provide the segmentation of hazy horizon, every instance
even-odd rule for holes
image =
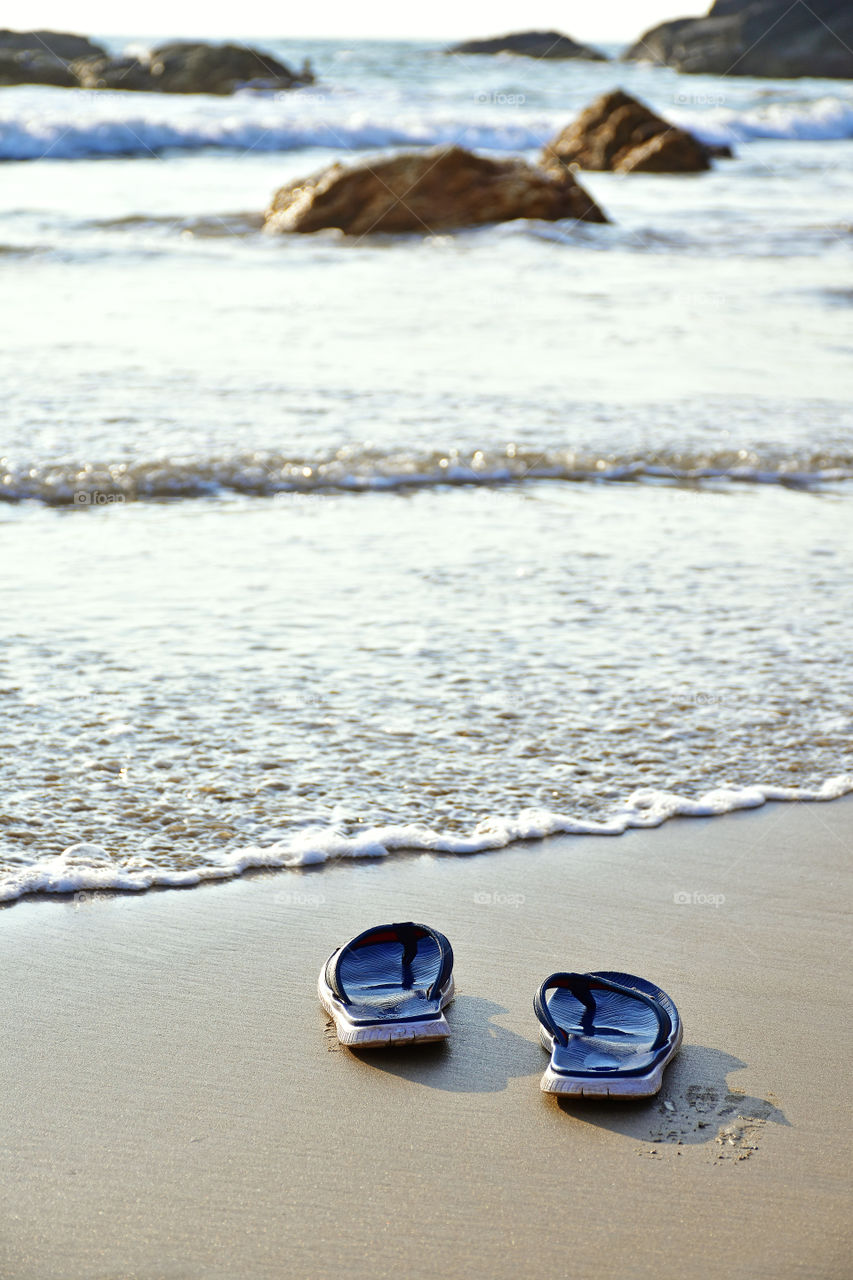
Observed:
[[[492,36],[515,30],[552,28],[582,40],[630,40],[657,22],[707,11],[711,1],[643,0],[614,0],[603,7],[555,0],[540,0],[526,7],[507,2],[467,5],[463,16],[458,5],[439,0],[426,11],[411,12],[369,0],[360,7],[355,25],[352,7],[339,0],[330,0],[323,8],[324,21],[319,21],[313,12],[295,14],[283,21],[279,8],[264,0],[247,0],[236,15],[220,18],[185,0],[150,0],[134,22],[124,10],[117,26],[116,6],[106,0],[82,0],[72,5],[66,0],[9,0],[4,6],[3,23],[14,29],[46,28],[116,36],[181,35],[203,38],[306,39],[315,38],[460,39]]]

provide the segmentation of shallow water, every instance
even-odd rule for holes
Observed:
[[[32,889],[167,882],[415,844],[463,849],[595,822],[608,832],[691,806],[713,811],[761,801],[768,788],[831,795],[853,787],[849,682],[853,465],[850,293],[853,93],[849,85],[705,81],[647,69],[445,60],[412,47],[308,48],[326,81],[312,94],[216,101],[10,89],[0,95],[0,153],[40,136],[49,157],[4,165],[0,216],[5,313],[16,318],[0,353],[4,397],[0,521],[4,569],[1,897]],[[259,216],[277,184],[341,156],[354,141],[384,146],[401,137],[511,148],[537,145],[597,92],[619,82],[710,136],[736,136],[738,157],[700,178],[583,175],[614,225],[513,224],[434,238],[266,237]],[[129,114],[156,138],[158,154],[119,155]]]

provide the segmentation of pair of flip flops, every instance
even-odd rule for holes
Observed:
[[[602,971],[591,973],[554,972],[541,984],[534,999],[534,1010],[540,1023],[540,1040],[551,1056],[540,1086],[544,1092],[575,1096],[636,1098],[653,1096],[661,1089],[663,1070],[676,1054],[682,1041],[682,1024],[674,1003],[666,993],[648,980],[619,972]],[[451,1033],[443,1011],[454,997],[453,950],[446,936],[423,924],[404,922],[368,929],[334,952],[321,970],[318,983],[319,1000],[334,1022],[340,1042],[354,1049],[442,1041]]]

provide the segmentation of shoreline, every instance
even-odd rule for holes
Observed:
[[[831,804],[792,804],[628,832],[617,841],[560,836],[475,858],[431,856],[337,863],[311,875],[253,874],[199,893],[85,895],[66,903],[25,898],[3,914],[0,935],[12,1034],[4,1037],[2,1170],[7,1212],[0,1240],[0,1270],[12,1280],[79,1280],[183,1278],[472,1275],[843,1277],[851,1245],[845,1113],[838,1086],[853,1046],[840,1043],[847,995],[837,969],[844,915],[839,897],[853,839],[853,798]],[[657,1099],[637,1104],[561,1103],[538,1092],[545,1063],[530,1000],[545,973],[567,967],[620,969],[650,977],[673,996],[685,1022],[685,1041]],[[337,1045],[315,996],[316,973],[332,948],[368,924],[419,917],[448,933],[456,953],[457,999],[448,1011],[450,1045],[357,1055]]]
[[[492,818],[486,830],[475,829],[468,835],[446,836],[427,827],[413,824],[370,828],[355,836],[341,836],[329,831],[299,831],[290,839],[264,846],[248,846],[227,852],[217,861],[190,868],[161,868],[154,862],[141,869],[114,862],[104,847],[87,841],[69,846],[62,854],[23,867],[17,892],[0,881],[0,911],[30,897],[53,899],[81,894],[146,893],[153,890],[192,889],[271,872],[317,870],[340,861],[361,863],[426,855],[457,857],[497,853],[515,847],[537,845],[554,838],[620,837],[631,831],[653,831],[677,819],[717,818],[779,804],[830,803],[853,794],[853,774],[828,777],[818,788],[786,788],[776,785],[756,785],[733,789],[718,788],[693,799],[661,790],[637,791],[620,810],[599,820],[577,818],[543,810],[525,809],[515,818]]]

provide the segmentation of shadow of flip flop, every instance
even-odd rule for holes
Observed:
[[[558,1108],[576,1122],[596,1125],[637,1140],[656,1144],[693,1145],[717,1141],[723,1147],[731,1146],[740,1151],[751,1149],[751,1142],[768,1121],[785,1126],[790,1124],[773,1100],[749,1096],[728,1085],[727,1075],[746,1066],[742,1060],[714,1048],[685,1044],[668,1069],[660,1094],[653,1098],[631,1101],[555,1098]]]
[[[486,1093],[503,1091],[511,1079],[525,1076],[538,1077],[542,1070],[542,1051],[539,1045],[493,1022],[494,1017],[508,1012],[504,1007],[480,997],[459,995],[445,1012],[451,1028],[450,1039],[444,1043],[415,1047],[368,1050],[351,1049],[350,1053],[366,1066],[428,1088],[461,1093]]]

